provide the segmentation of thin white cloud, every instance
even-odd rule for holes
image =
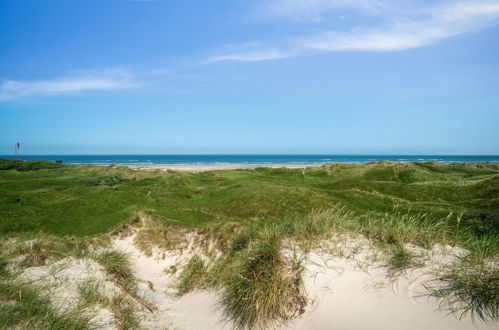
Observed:
[[[321,15],[339,8],[345,8],[369,11],[377,15],[376,24],[341,30],[320,29],[312,35],[292,36],[286,36],[281,40],[274,41],[271,45],[241,52],[225,53],[211,57],[219,61],[262,61],[300,55],[310,51],[321,52],[367,51],[375,52],[400,51],[430,45],[446,39],[478,31],[499,24],[499,0],[460,0],[437,4],[423,1],[411,2],[419,4],[409,10],[405,2],[403,11],[393,3],[387,1],[339,0],[277,0],[271,2],[268,8],[272,8],[275,14],[281,14],[293,18],[299,13],[307,17]]]
[[[105,70],[101,70],[83,71],[75,72],[69,76],[47,80],[22,81],[14,80],[6,80],[0,83],[0,101],[4,101],[16,99],[24,97],[72,93],[76,92],[109,90],[126,89],[137,86],[132,80],[132,76],[127,70],[110,69]]]
[[[499,23],[499,1],[491,2],[477,2],[457,3],[448,7],[433,8],[428,10],[429,14],[425,19],[410,21],[397,22],[386,28],[355,29],[347,32],[340,32],[330,31],[311,38],[301,40],[301,47],[326,51],[398,51],[430,45],[445,39],[477,31],[495,24]]]
[[[205,63],[217,62],[226,61],[251,62],[279,59],[292,56],[292,54],[288,52],[284,52],[280,50],[276,49],[265,49],[263,50],[255,50],[247,52],[233,53],[222,55],[214,56],[209,58],[205,60]]]
[[[274,0],[272,1],[266,1],[258,10],[263,16],[272,17],[279,17],[290,18],[299,21],[321,21],[327,13],[335,10],[348,9],[364,12],[372,14],[385,11],[392,7],[388,0]]]

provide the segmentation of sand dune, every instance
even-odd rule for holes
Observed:
[[[386,271],[381,268],[371,267],[363,270],[359,269],[355,262],[341,258],[313,253],[309,255],[309,259],[306,269],[305,286],[309,297],[313,300],[303,315],[283,328],[299,329],[378,330],[423,329],[450,329],[454,330],[477,329],[497,329],[493,326],[478,322],[474,322],[468,316],[460,320],[444,311],[438,311],[438,305],[436,301],[427,297],[421,296],[425,291],[422,284],[428,277],[424,275],[423,270],[414,271],[399,277],[393,282],[386,278]]]
[[[423,285],[428,279],[432,268],[439,263],[451,261],[460,253],[448,247],[444,254],[440,246],[429,252],[429,257],[426,266],[396,277],[390,277],[382,263],[376,261],[376,256],[367,240],[356,239],[349,241],[348,246],[361,246],[361,252],[354,255],[344,255],[338,256],[324,250],[312,252],[306,255],[304,282],[309,300],[305,313],[279,328],[286,329],[346,329],[351,330],[394,329],[450,329],[454,330],[481,329],[498,329],[495,325],[482,322],[466,316],[459,320],[445,311],[438,309],[438,302],[423,295],[425,291]],[[156,305],[159,309],[153,313],[146,311],[139,313],[142,326],[149,329],[162,329],[166,327],[176,329],[232,329],[232,325],[224,322],[222,312],[218,307],[218,294],[212,291],[199,291],[178,297],[172,287],[176,279],[175,275],[166,275],[164,271],[173,265],[182,267],[196,251],[192,245],[182,252],[162,251],[154,248],[152,256],[146,256],[133,245],[133,236],[113,241],[114,247],[129,253],[137,276],[142,282],[140,286],[143,296]]]

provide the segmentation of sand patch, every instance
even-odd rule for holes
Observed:
[[[389,275],[383,261],[377,258],[368,245],[363,244],[359,251],[349,258],[328,253],[323,250],[309,253],[306,262],[304,278],[304,285],[310,300],[305,313],[282,328],[287,329],[326,329],[371,330],[375,329],[396,330],[450,329],[455,330],[484,329],[497,329],[497,325],[485,323],[479,320],[472,320],[470,316],[466,316],[459,320],[445,311],[439,310],[438,302],[433,298],[425,296],[426,291],[424,284],[432,278],[435,269],[440,265],[450,263],[463,253],[463,250],[447,246],[437,246],[430,251],[414,247],[413,251],[427,254],[426,266],[407,271],[395,277]],[[350,242],[346,245],[356,246]]]
[[[147,311],[139,311],[137,314],[140,319],[140,326],[149,329],[229,329],[231,328],[223,324],[221,311],[217,308],[218,296],[215,292],[206,291],[200,292],[195,292],[179,297],[174,288],[177,278],[177,274],[195,252],[193,244],[189,242],[189,248],[183,250],[163,251],[153,248],[151,256],[147,256],[133,245],[134,235],[113,241],[113,247],[129,254],[132,267],[139,282],[139,294],[156,306],[157,310],[152,313]],[[179,269],[177,273],[169,275],[164,271],[173,266]]]
[[[106,275],[101,265],[90,259],[78,259],[70,257],[51,264],[46,266],[34,267],[28,268],[18,277],[21,281],[33,285],[42,289],[49,299],[52,305],[58,310],[63,312],[76,309],[80,301],[80,286],[87,281],[92,281],[99,284],[100,294],[110,298],[121,291],[113,282],[108,280]],[[89,315],[96,315],[92,318],[92,322],[98,327],[104,329],[115,329],[114,320],[114,315],[106,308],[98,305],[93,307],[89,311]]]

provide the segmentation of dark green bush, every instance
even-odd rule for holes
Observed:
[[[26,161],[14,160],[0,159],[0,170],[9,170],[14,169],[18,171],[33,171],[43,169],[50,169],[62,167],[63,165],[59,163],[55,163],[44,161]]]
[[[480,236],[493,233],[499,231],[499,210],[493,210],[489,211],[487,210],[470,210],[463,214],[462,220],[462,224],[471,229],[474,234]]]

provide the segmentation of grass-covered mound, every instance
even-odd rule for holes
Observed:
[[[362,165],[334,164],[304,169],[269,169],[217,171],[197,173],[186,173],[167,171],[139,171],[125,167],[65,166],[50,163],[54,168],[42,167],[32,171],[16,170],[16,161],[3,161],[13,164],[0,171],[0,232],[7,233],[30,231],[41,231],[54,234],[82,236],[103,233],[125,221],[138,211],[148,211],[164,219],[193,226],[216,222],[255,220],[278,220],[290,215],[305,215],[314,210],[327,209],[339,203],[357,214],[392,212],[395,206],[400,213],[427,214],[435,218],[447,217],[451,213],[450,222],[455,222],[462,213],[463,224],[474,228],[477,233],[497,230],[499,225],[498,215],[499,195],[499,164],[485,163],[477,164],[405,163],[375,163]],[[23,162],[25,168],[36,167],[32,162]]]

